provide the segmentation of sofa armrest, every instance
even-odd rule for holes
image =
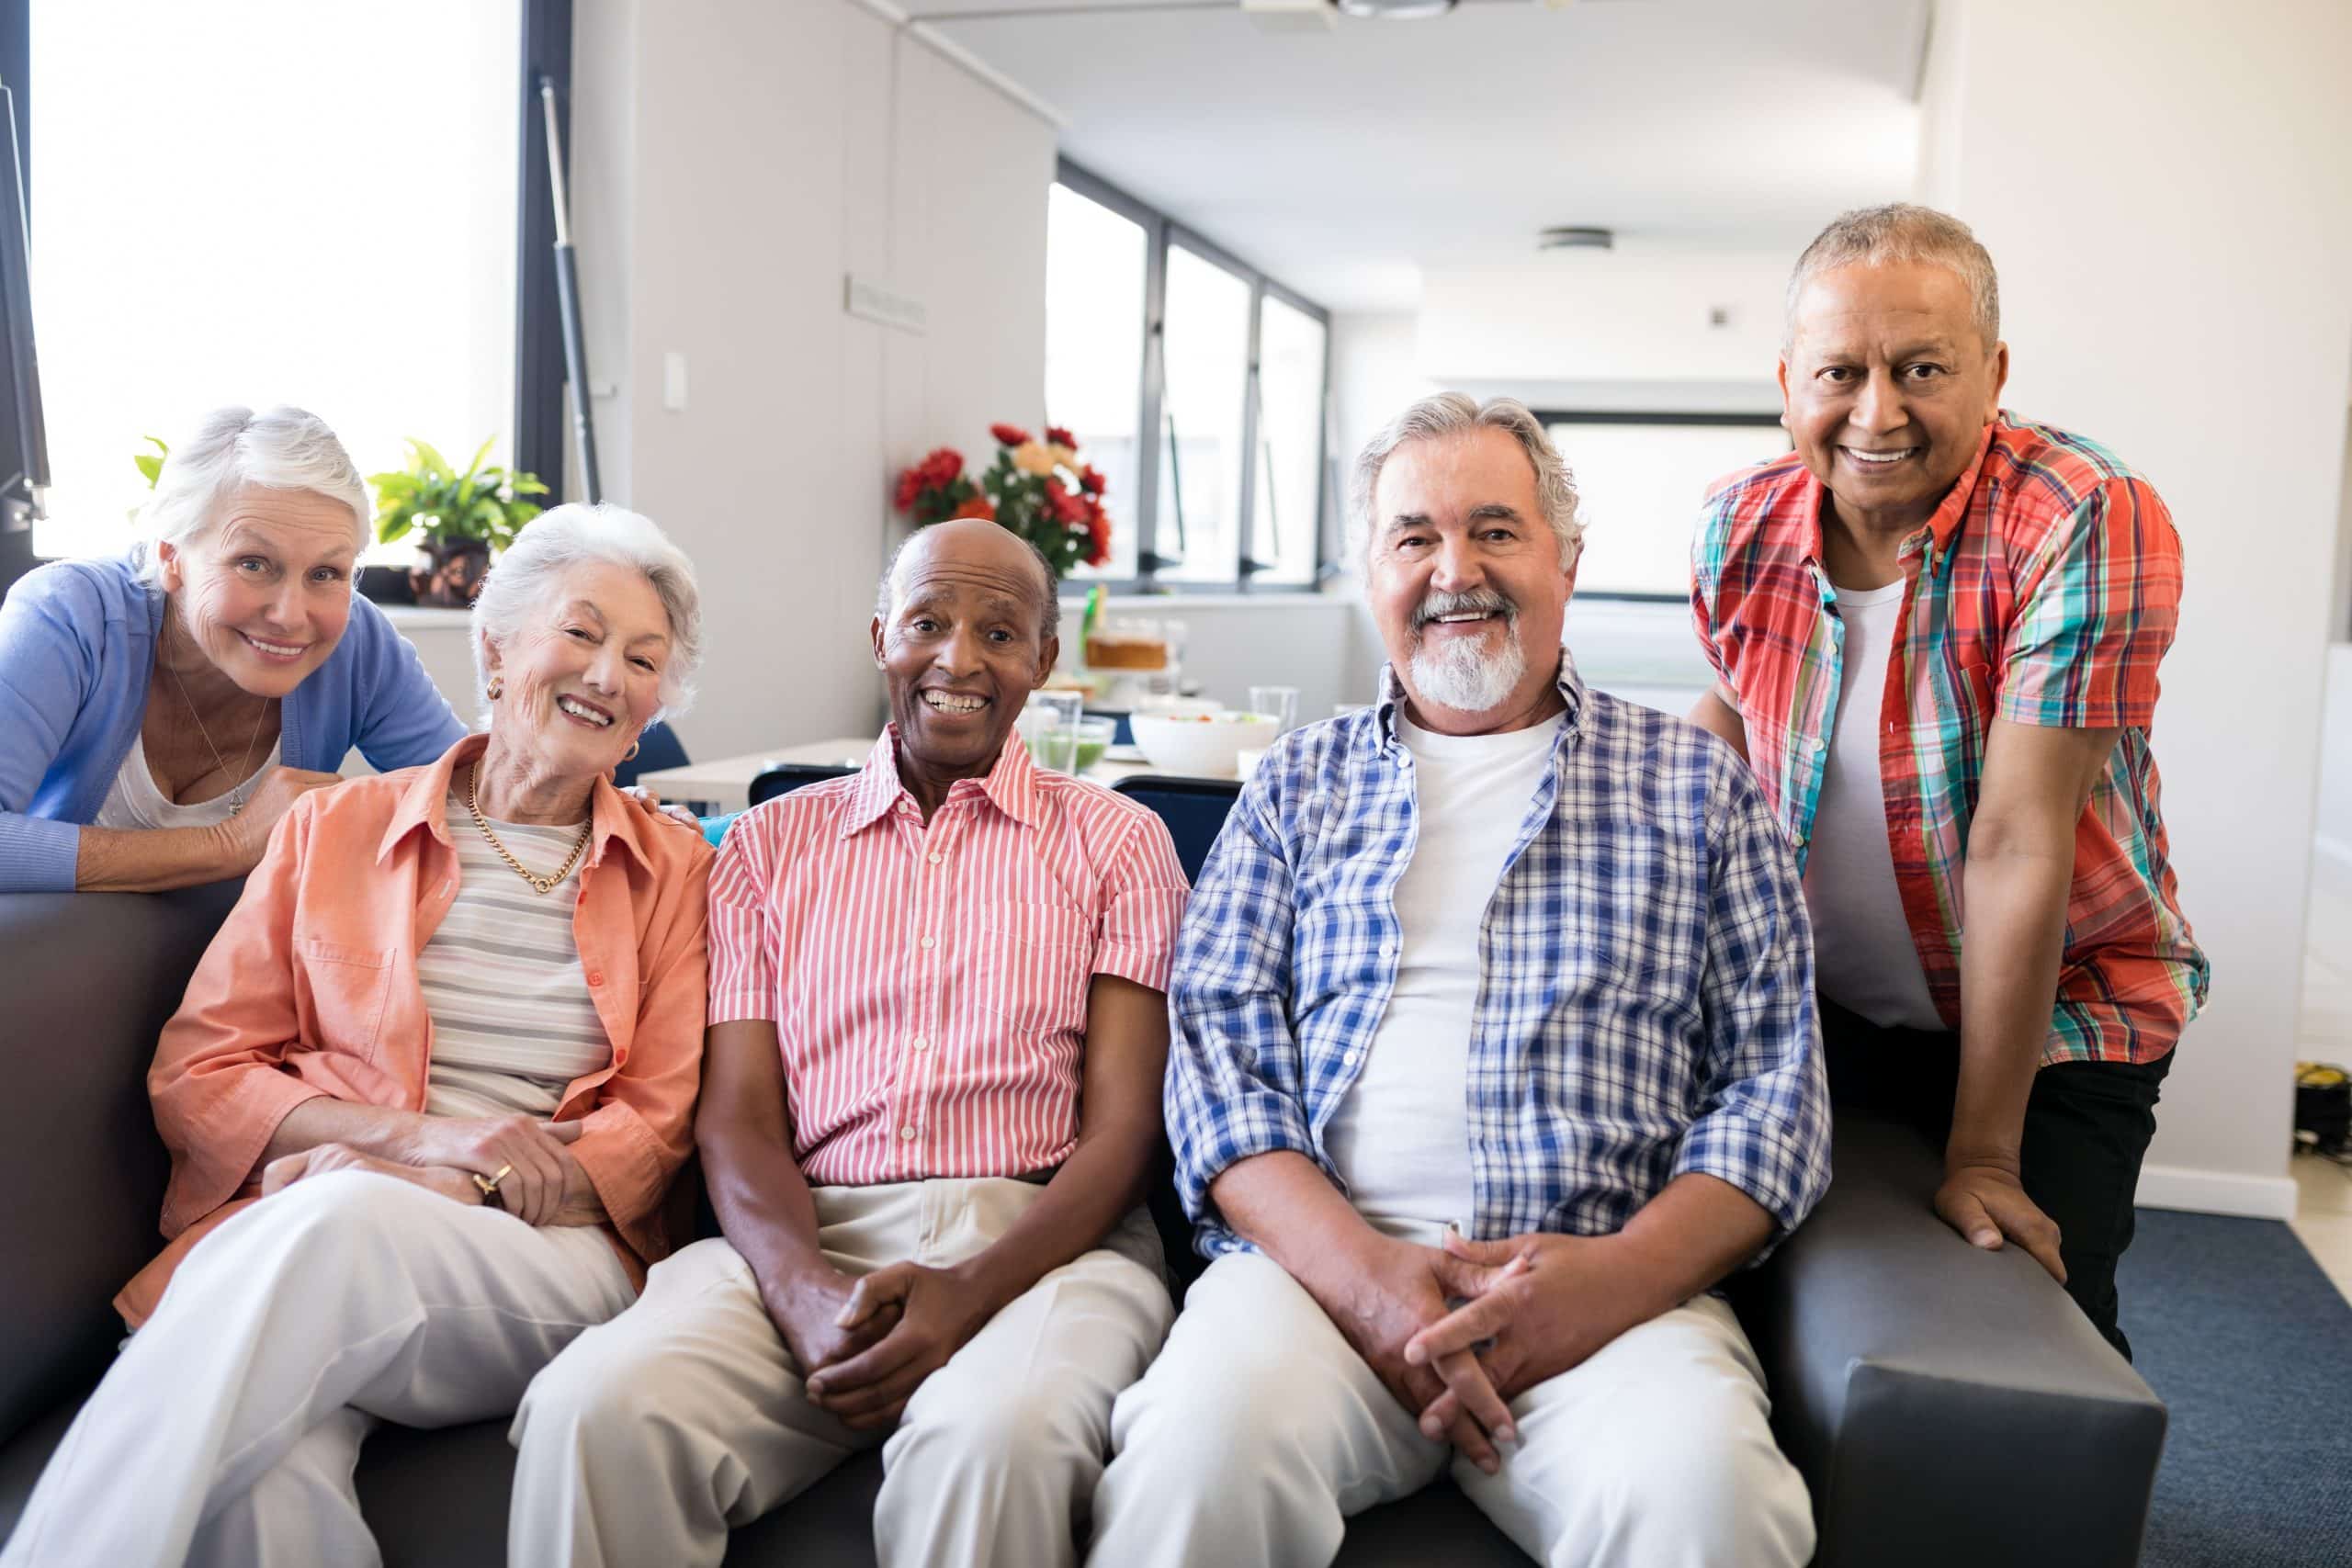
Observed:
[[[162,1247],[157,1220],[169,1163],[155,1129],[143,1082],[161,1029],[179,1004],[189,976],[243,886],[232,882],[163,894],[0,894],[0,1061],[7,1065],[7,1093],[0,1098],[0,1341],[15,1348],[0,1360],[0,1441],[102,1371],[124,1329],[108,1304],[119,1287]]]
[[[1964,1245],[1930,1209],[1941,1162],[1916,1133],[1885,1121],[1840,1115],[1835,1136],[1833,1185],[1818,1210],[1742,1291],[1742,1305],[1771,1386],[1779,1439],[1809,1481],[1819,1530],[1818,1568],[1903,1561],[1910,1568],[1980,1568],[1986,1563],[2130,1568],[2137,1560],[2167,1419],[2165,1406],[2036,1262],[2015,1247],[1990,1253]]]

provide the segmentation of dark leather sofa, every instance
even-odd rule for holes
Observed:
[[[1735,1301],[1770,1375],[1780,1438],[1806,1475],[1816,1505],[1822,1565],[1902,1563],[1907,1568],[2122,1568],[2135,1562],[2166,1418],[2163,1406],[2023,1253],[1980,1254],[1957,1244],[1928,1210],[1937,1162],[1912,1134],[1856,1121],[1838,1128],[1836,1185],[1813,1220],[1764,1266],[1736,1280]],[[0,895],[0,1540],[12,1530],[41,1466],[120,1338],[109,1297],[160,1244],[154,1228],[166,1167],[142,1089],[154,1039],[236,889],[225,886],[167,895]],[[389,1564],[462,1568],[502,1562],[511,1458],[501,1422],[433,1432],[385,1428],[367,1445],[357,1482]],[[871,1564],[870,1512],[880,1468],[870,1453],[733,1540],[729,1562],[837,1568]],[[1340,1561],[1346,1565],[1518,1564],[1526,1559],[1442,1482],[1421,1495],[1354,1519]]]

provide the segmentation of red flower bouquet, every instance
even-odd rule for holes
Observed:
[[[1107,483],[1095,468],[1077,462],[1077,439],[1066,428],[1047,425],[1040,441],[1021,426],[1001,423],[989,426],[998,449],[994,463],[976,479],[965,474],[963,456],[953,448],[940,447],[899,474],[893,502],[920,526],[956,517],[991,518],[1035,546],[1059,578],[1078,565],[1101,566],[1109,560],[1110,524],[1102,501]]]

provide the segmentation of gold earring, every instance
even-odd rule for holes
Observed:
[[[633,740],[624,755],[622,761],[634,761],[640,752],[640,742]]]
[[[503,676],[494,674],[491,677],[486,689],[486,694],[489,700],[495,701],[501,697],[503,686]]]

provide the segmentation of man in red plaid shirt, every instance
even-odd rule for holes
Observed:
[[[2150,743],[2159,662],[2177,627],[2183,560],[2170,515],[2150,484],[2098,445],[1999,408],[2007,367],[1992,261],[1963,223],[1921,207],[1892,206],[1842,215],[1802,255],[1791,281],[1780,378],[1792,454],[1723,479],[1711,493],[1694,547],[1693,615],[1719,682],[1690,716],[1747,755],[1804,867],[1833,1100],[1905,1115],[1945,1148],[1937,1213],[1977,1247],[2021,1246],[2060,1280],[2119,1351],[2114,1269],[2132,1234],[2134,1190],[2172,1048],[2205,997],[2209,968],[2179,908]]]

